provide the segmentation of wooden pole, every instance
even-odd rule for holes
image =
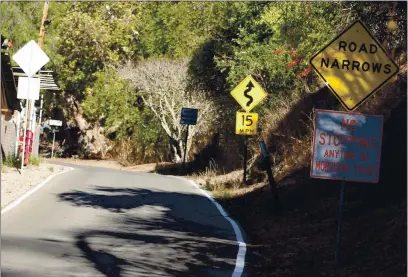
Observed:
[[[50,2],[45,2],[44,5],[43,12],[42,21],[40,29],[39,37],[38,42],[39,47],[42,48],[44,40],[45,34],[45,23],[48,13],[48,3]],[[34,106],[34,100],[29,100],[28,103],[28,113],[29,117],[27,120],[27,130],[31,130],[31,114],[32,106]]]
[[[44,40],[45,34],[45,22],[47,17],[48,11],[48,2],[45,2],[44,4],[43,13],[42,22],[40,30],[38,44],[40,48],[42,48]]]

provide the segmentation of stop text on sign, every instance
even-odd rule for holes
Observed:
[[[311,170],[311,177],[316,178],[345,180],[367,182],[378,182],[379,175],[380,155],[382,135],[382,128],[383,120],[382,116],[357,114],[357,113],[338,112],[334,111],[316,110],[315,129]]]

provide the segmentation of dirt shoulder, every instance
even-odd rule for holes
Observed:
[[[46,161],[53,162],[51,161],[60,162],[74,164],[78,165],[98,167],[114,169],[122,170],[126,170],[140,172],[153,172],[155,171],[156,163],[145,164],[132,166],[124,166],[118,162],[114,160],[86,160],[70,158],[54,158],[53,160],[49,159]]]
[[[1,181],[1,207],[2,209],[17,199],[30,189],[43,181],[51,175],[61,172],[67,168],[61,165],[55,165],[44,162],[38,166],[34,166],[30,165],[26,168],[24,168],[22,174],[20,174],[20,169],[2,166]]]

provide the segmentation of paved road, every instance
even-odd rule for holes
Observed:
[[[1,277],[44,277],[53,276],[64,277],[79,276],[84,277],[113,276],[118,277],[139,276],[231,276],[234,269],[238,247],[232,227],[211,202],[187,181],[165,176],[89,167],[75,166],[75,170],[55,177],[50,182],[9,212],[2,215],[1,230]]]

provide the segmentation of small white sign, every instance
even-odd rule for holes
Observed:
[[[40,80],[39,78],[19,77],[18,81],[17,98],[20,99],[38,100],[39,99],[40,85]]]
[[[49,57],[45,53],[38,45],[34,40],[32,40],[26,44],[12,57],[15,62],[21,67],[28,77],[31,77],[47,63],[49,62]]]
[[[62,121],[58,120],[51,120],[53,119],[49,120],[48,124],[52,126],[62,126]]]

